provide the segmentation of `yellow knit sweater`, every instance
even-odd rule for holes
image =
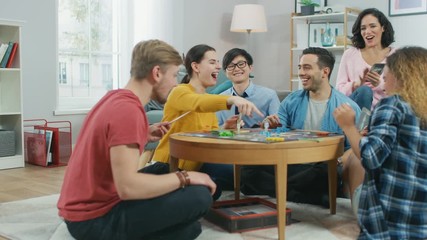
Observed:
[[[161,139],[153,157],[154,161],[169,163],[169,135],[174,133],[183,132],[191,132],[218,129],[218,121],[215,112],[221,110],[227,110],[227,100],[230,96],[223,95],[201,94],[196,93],[194,88],[189,84],[180,84],[172,90],[164,107],[164,116],[161,122],[170,121],[184,113],[190,111],[191,112],[171,125],[171,128],[165,136]],[[202,163],[180,159],[179,164],[179,169],[191,170],[196,171],[200,169]]]

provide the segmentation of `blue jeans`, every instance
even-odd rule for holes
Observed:
[[[349,96],[355,103],[357,103],[361,110],[364,107],[369,110],[371,110],[371,108],[373,100],[373,92],[371,88],[365,85],[363,85],[359,87]]]

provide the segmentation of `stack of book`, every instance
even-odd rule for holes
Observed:
[[[7,43],[0,43],[0,68],[8,68],[12,67],[13,60],[14,60],[18,45],[18,43],[16,42],[11,42]]]

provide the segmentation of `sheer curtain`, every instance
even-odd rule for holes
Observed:
[[[132,50],[134,45],[140,41],[152,39],[160,39],[172,45],[180,52],[182,52],[183,32],[184,0],[129,0],[126,10],[122,15],[128,23],[128,37],[125,41],[122,62],[123,62],[121,74],[120,87],[124,87],[129,78],[130,64]]]
[[[184,0],[133,0],[133,45],[142,40],[155,39],[160,39],[170,44],[179,50],[182,48],[183,28]]]

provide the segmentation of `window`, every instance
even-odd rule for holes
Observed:
[[[81,109],[89,109],[108,91],[119,86],[119,77],[118,73],[119,65],[119,35],[118,26],[120,25],[119,18],[120,0],[58,0],[58,58],[59,62],[58,97],[58,109],[64,110]]]
[[[101,73],[102,79],[102,83],[104,88],[108,90],[111,90],[112,88],[112,84],[113,80],[112,77],[111,64],[103,64],[101,65],[102,75]]]
[[[184,9],[182,0],[58,0],[58,14],[58,104],[54,114],[62,114],[85,113],[109,90],[125,86],[129,78],[130,60],[133,46],[141,40],[154,39],[164,40],[178,49],[183,43],[183,26],[182,22]]]
[[[79,85],[85,87],[89,86],[89,64],[87,63],[80,63],[80,78]]]
[[[59,62],[59,84],[67,84],[67,70],[66,63],[64,62]]]

